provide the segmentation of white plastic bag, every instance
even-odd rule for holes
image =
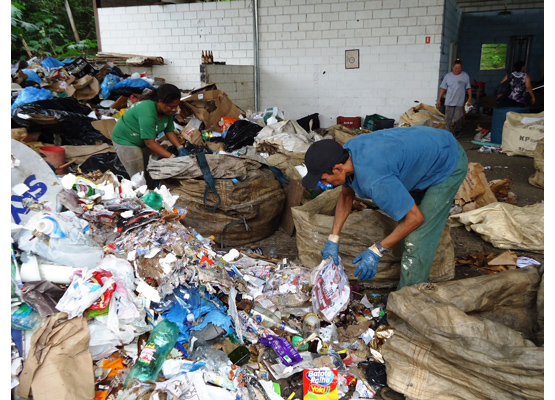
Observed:
[[[68,313],[68,320],[82,315],[84,311],[92,305],[96,300],[100,298],[105,291],[115,282],[113,277],[108,278],[101,284],[92,282],[89,278],[92,278],[94,272],[100,269],[92,269],[90,270],[76,270],[72,278],[72,282],[68,287],[65,293],[56,305],[57,310]]]
[[[322,261],[318,267],[312,272],[311,281],[313,285],[312,294],[313,311],[327,321],[331,323],[338,313],[346,309],[350,296],[350,288],[347,273],[346,275],[341,259],[339,265],[335,265],[332,258],[328,257],[327,259]]]

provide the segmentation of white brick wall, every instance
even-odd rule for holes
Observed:
[[[297,119],[315,112],[319,112],[321,125],[325,127],[335,123],[337,116],[362,116],[377,113],[397,120],[416,101],[434,104],[436,99],[440,64],[444,0],[259,0],[260,109],[277,105],[289,119]],[[102,52],[126,53],[165,57],[166,66],[152,66],[152,74],[186,90],[201,86],[199,69],[201,50],[212,50],[216,61],[224,61],[230,65],[253,65],[253,19],[249,0],[237,0],[230,2],[176,4],[98,9]],[[360,69],[345,69],[345,51],[349,49],[359,49]],[[430,36],[430,44],[425,43],[426,36]]]

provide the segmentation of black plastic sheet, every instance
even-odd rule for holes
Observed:
[[[224,143],[227,151],[237,150],[245,146],[253,145],[254,139],[258,134],[262,128],[258,125],[254,123],[250,122],[246,120],[238,120],[229,127],[224,139]]]
[[[61,145],[92,145],[100,143],[105,143],[112,144],[112,141],[105,136],[91,125],[92,119],[87,115],[93,110],[81,104],[78,100],[71,97],[66,98],[58,98],[50,100],[44,100],[23,104],[16,108],[12,120],[12,127],[24,127],[30,132],[40,132],[39,141],[46,143],[55,143],[54,139],[57,134],[61,139]],[[58,122],[45,124],[35,122],[18,116],[18,114],[30,115],[50,117],[55,117]]]
[[[116,175],[122,176],[126,179],[130,179],[129,175],[115,152],[106,152],[93,155],[86,159],[79,167],[82,173],[86,173],[93,172],[99,170],[102,172],[111,171]]]

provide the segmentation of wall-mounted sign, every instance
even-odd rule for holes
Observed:
[[[350,50],[346,50],[345,53],[345,68],[348,69],[355,69],[359,68],[359,50],[357,49],[352,49]]]

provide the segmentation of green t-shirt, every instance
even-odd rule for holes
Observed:
[[[169,115],[164,115],[159,119],[155,102],[151,100],[143,100],[130,107],[118,121],[113,130],[111,138],[117,144],[130,146],[145,147],[144,139],[155,139],[159,133],[175,131],[175,127],[173,121],[173,116]]]

